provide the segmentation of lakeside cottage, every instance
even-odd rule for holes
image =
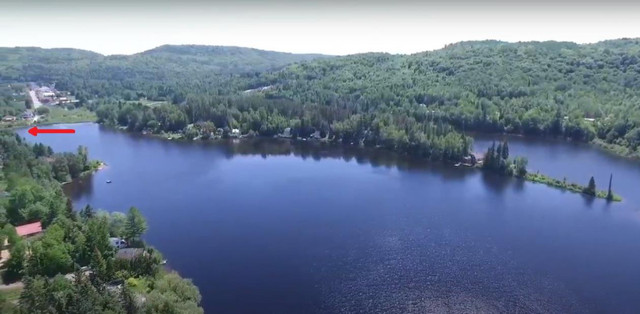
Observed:
[[[17,226],[15,228],[17,235],[21,237],[26,238],[34,237],[40,235],[43,231],[42,226],[40,221],[31,223]],[[8,238],[5,238],[2,247],[6,248],[0,252],[0,266],[2,266],[6,260],[10,257],[8,246],[9,246]]]
[[[110,237],[109,240],[112,246],[118,249],[126,248],[127,244],[128,245],[126,241],[118,237]]]
[[[291,129],[292,128],[288,127],[287,128],[286,127],[281,135],[280,133],[280,137],[286,138],[290,138],[292,137],[291,133]]]
[[[16,231],[17,234],[21,237],[26,238],[35,236],[42,233],[43,231],[42,226],[40,221],[22,225],[15,227]]]

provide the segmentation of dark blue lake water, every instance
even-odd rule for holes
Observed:
[[[51,145],[56,151],[75,150],[78,145],[88,146],[91,157],[105,161],[109,167],[90,177],[65,187],[77,207],[90,203],[108,211],[125,211],[131,206],[139,207],[149,221],[147,241],[162,251],[173,269],[194,280],[202,292],[205,311],[213,313],[439,313],[443,312],[636,313],[640,311],[640,164],[616,158],[586,146],[521,138],[510,139],[511,155],[528,155],[531,169],[585,184],[592,174],[600,188],[605,188],[610,173],[614,174],[614,188],[626,201],[612,204],[540,185],[489,175],[475,170],[425,163],[379,151],[308,144],[294,145],[285,141],[261,140],[236,143],[179,143],[122,133],[93,124],[79,124],[75,135],[28,135],[25,130],[18,131],[29,140]],[[476,150],[484,150],[494,138],[477,138]]]

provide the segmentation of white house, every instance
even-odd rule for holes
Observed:
[[[109,238],[111,245],[118,249],[126,248],[127,246],[127,242],[124,240],[120,238],[116,237],[113,237]]]

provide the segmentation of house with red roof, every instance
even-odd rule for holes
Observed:
[[[38,222],[35,222],[18,226],[15,227],[16,231],[17,234],[21,237],[29,237],[37,235],[43,232],[42,226],[40,221],[36,221]]]

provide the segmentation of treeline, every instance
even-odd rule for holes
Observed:
[[[165,132],[181,132],[187,139],[215,137],[218,128],[222,129],[221,136],[229,135],[229,130],[237,128],[243,134],[251,136],[255,135],[273,137],[287,132],[293,138],[305,138],[314,137],[347,144],[384,147],[398,152],[435,160],[460,160],[469,154],[472,144],[472,138],[459,133],[445,121],[430,114],[426,108],[419,106],[393,107],[381,107],[374,111],[360,112],[335,107],[312,104],[302,106],[286,100],[270,101],[260,97],[222,98],[209,99],[201,96],[189,98],[186,104],[179,106],[164,104],[157,106],[147,106],[137,103],[102,104],[97,107],[96,112],[99,122],[124,127],[131,131],[156,133]]]
[[[3,261],[2,280],[5,284],[20,281],[25,284],[17,303],[5,299],[4,290],[0,291],[0,312],[5,313],[202,313],[199,303],[201,298],[197,288],[189,281],[163,270],[161,266],[162,258],[159,252],[145,244],[140,238],[148,228],[145,219],[137,209],[132,207],[127,213],[106,213],[87,206],[79,212],[73,210],[70,200],[63,194],[60,184],[91,163],[87,159],[87,150],[81,147],[77,153],[56,154],[48,147],[40,144],[30,145],[14,134],[2,133],[0,137],[0,158],[2,162],[0,208],[0,249],[9,251],[9,258]],[[138,251],[130,258],[119,258],[116,249],[109,240],[110,236],[123,238]],[[28,238],[19,237],[14,226],[41,221],[45,233]]]
[[[509,147],[507,141],[503,141],[496,146],[495,142],[488,148],[483,160],[482,167],[484,169],[502,174],[516,177],[525,178],[527,174],[528,159],[525,157],[517,157],[513,159],[509,159]]]

